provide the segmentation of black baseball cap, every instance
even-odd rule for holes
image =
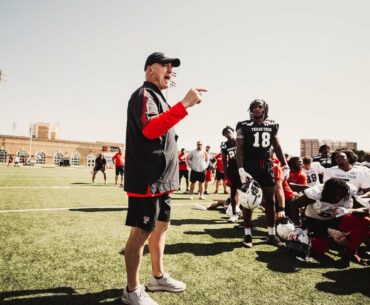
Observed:
[[[180,63],[180,59],[167,57],[164,53],[160,52],[155,52],[148,56],[148,57],[145,63],[144,70],[145,72],[148,65],[152,65],[156,63],[164,64],[168,63],[172,63],[172,66],[175,67],[179,67],[181,62]]]

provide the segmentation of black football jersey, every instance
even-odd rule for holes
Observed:
[[[221,153],[227,155],[228,163],[227,161],[227,166],[229,170],[236,170],[238,169],[236,159],[236,143],[231,143],[230,141],[226,141],[221,143]]]
[[[247,120],[237,123],[236,130],[241,129],[244,139],[244,161],[253,160],[266,159],[270,159],[271,155],[272,139],[277,135],[279,127],[278,123],[272,120],[266,120],[262,123],[258,124],[252,120]]]

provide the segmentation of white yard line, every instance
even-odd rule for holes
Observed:
[[[127,208],[127,206],[108,206],[92,207],[88,207],[84,206],[86,207],[78,207],[58,208],[44,208],[26,209],[6,210],[0,210],[0,213],[8,213],[29,212],[38,212],[57,211],[66,211],[84,209],[82,210],[93,209],[103,209],[101,210],[108,209]],[[172,204],[173,207],[190,206],[195,204],[195,202],[191,202],[193,203],[185,204]]]

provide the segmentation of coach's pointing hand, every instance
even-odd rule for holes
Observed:
[[[201,98],[202,92],[207,92],[207,89],[201,88],[192,88],[194,89],[190,89],[182,101],[183,104],[185,108],[191,107],[195,105],[196,104],[201,102]]]

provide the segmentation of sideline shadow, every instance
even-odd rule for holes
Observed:
[[[353,268],[340,271],[332,271],[324,273],[323,276],[331,280],[326,282],[317,283],[316,288],[321,291],[337,295],[348,295],[356,293],[360,293],[365,296],[370,297],[370,284],[369,280],[370,276],[370,267],[360,267],[358,268]]]
[[[121,207],[123,208],[117,207],[118,208],[101,207],[103,208],[73,208],[69,209],[69,211],[74,212],[108,212],[121,211],[125,211],[128,209],[125,207]]]
[[[72,287],[59,287],[59,288],[27,290],[18,290],[14,291],[0,292],[0,304],[5,305],[70,305],[99,305],[103,304],[114,305],[123,304],[120,298],[123,289],[110,289],[95,293],[78,294]]]

